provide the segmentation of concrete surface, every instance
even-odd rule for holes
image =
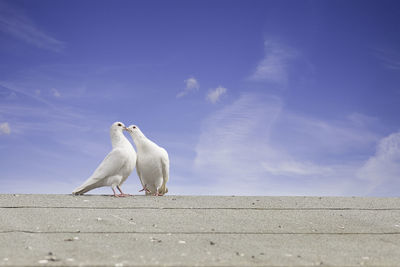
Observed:
[[[139,266],[317,266],[400,266],[400,198],[297,197],[177,196],[152,197],[138,196],[123,198],[94,195],[77,196],[65,195],[0,195],[0,266]]]

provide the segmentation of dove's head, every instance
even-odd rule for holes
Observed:
[[[111,127],[110,131],[113,132],[121,132],[122,134],[123,130],[127,129],[126,128],[125,125],[121,122],[114,122]]]
[[[130,133],[133,138],[144,137],[143,133],[140,130],[136,125],[131,125],[125,129]]]
[[[110,132],[111,141],[113,148],[118,146],[122,144],[126,144],[126,142],[130,143],[129,142],[124,135],[123,132],[126,128],[124,124],[121,122],[115,122],[111,125]]]

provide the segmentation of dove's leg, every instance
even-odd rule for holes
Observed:
[[[114,194],[113,195],[114,197],[118,197],[118,196],[115,191],[114,187],[112,187],[112,189]]]
[[[119,186],[117,186],[117,188],[120,192],[122,194],[117,195],[120,197],[130,196],[130,194],[124,194]]]
[[[119,189],[117,185],[117,189],[118,188],[121,193],[122,194],[117,194],[114,187],[112,187],[113,193],[115,193],[111,196],[118,197],[123,197],[127,196],[127,194],[123,194],[121,190],[120,191],[120,187]]]
[[[139,190],[139,192],[146,191],[144,192],[151,193],[151,192],[148,188],[147,190],[147,185],[145,184],[143,188],[144,189]]]

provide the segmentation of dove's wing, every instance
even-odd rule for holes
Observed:
[[[92,178],[96,180],[100,180],[107,177],[112,176],[118,173],[118,172],[125,164],[127,159],[125,154],[123,150],[119,148],[115,148],[110,152],[94,172],[91,177]]]
[[[166,186],[166,184],[169,178],[169,159],[168,154],[165,149],[161,148],[162,152],[161,157],[161,165],[162,169],[163,181],[161,188],[161,193],[164,194],[168,192],[168,190]]]
[[[118,171],[124,166],[126,162],[126,158],[122,150],[117,147],[110,152],[97,168],[94,172],[91,177],[90,177],[79,187],[73,191],[73,194],[82,194],[90,190],[104,185],[105,179],[111,176],[118,174]]]

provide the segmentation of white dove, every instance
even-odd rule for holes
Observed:
[[[127,129],[124,124],[120,122],[114,122],[110,129],[110,134],[112,146],[112,150],[101,163],[90,177],[79,187],[72,192],[73,195],[81,195],[95,188],[106,186],[111,186],[115,197],[120,197],[129,195],[123,193],[120,187],[134,169],[136,164],[136,153],[132,145],[125,136],[122,131]],[[115,187],[119,190],[121,194],[116,194]]]
[[[136,170],[142,184],[143,189],[139,191],[145,191],[147,195],[152,194],[158,196],[163,195],[169,191],[166,185],[169,178],[169,159],[167,151],[150,140],[143,134],[137,126],[132,125],[127,128],[136,146],[137,152]]]

